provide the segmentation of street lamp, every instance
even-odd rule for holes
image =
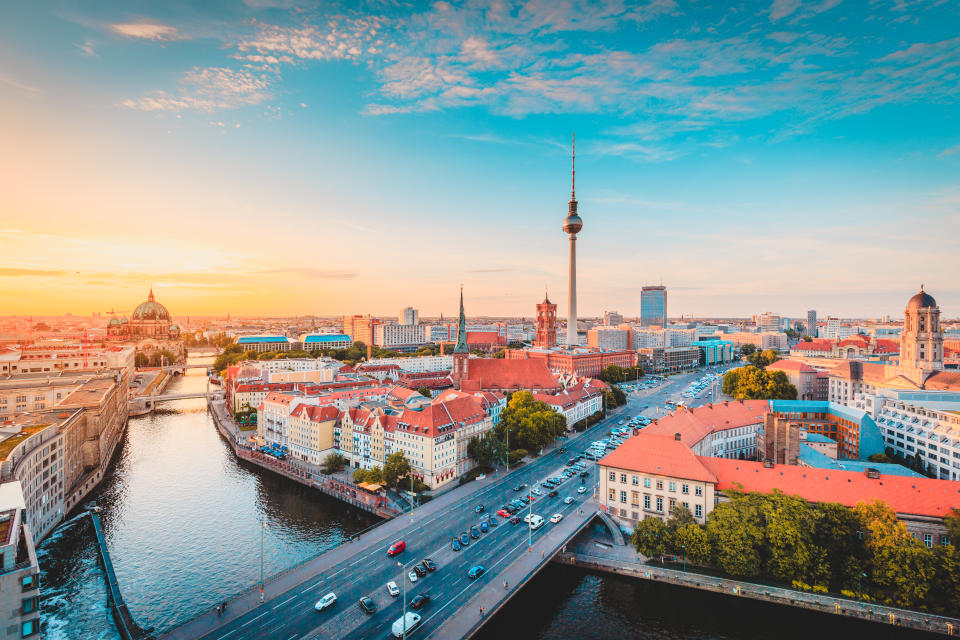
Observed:
[[[685,547],[685,543],[682,543],[681,545],[683,553],[683,568],[684,574],[686,571],[686,564]]]
[[[261,534],[260,557],[260,602],[264,602],[264,535],[267,525],[265,521],[261,523]]]
[[[401,568],[401,582],[403,585],[403,593],[402,630],[402,636],[403,640],[406,640],[406,624],[407,602],[407,578],[405,574],[407,573],[407,566],[417,561],[416,560],[412,560],[405,565],[400,561],[398,559],[397,563]]]
[[[867,576],[861,571],[858,575],[858,602],[862,604],[862,578]]]

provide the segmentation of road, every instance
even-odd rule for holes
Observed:
[[[628,407],[566,442],[567,452],[552,451],[508,473],[472,483],[474,491],[454,490],[466,494],[438,509],[420,508],[397,519],[407,523],[394,538],[406,541],[407,549],[396,558],[387,557],[386,550],[393,538],[381,544],[343,545],[327,553],[339,555],[328,568],[243,614],[202,636],[206,640],[277,639],[290,640],[389,637],[391,624],[402,615],[403,596],[391,597],[385,589],[390,580],[407,589],[408,599],[419,593],[429,593],[432,601],[420,611],[424,621],[414,634],[427,636],[449,615],[450,607],[462,606],[480,586],[503,582],[499,573],[527,549],[530,531],[522,522],[516,526],[494,514],[501,505],[525,493],[511,490],[520,483],[533,485],[562,471],[570,457],[586,449],[592,441],[600,438],[618,421],[640,413],[651,407],[663,407],[665,400],[679,395],[698,374],[685,374],[669,378],[655,388],[628,394]],[[572,477],[559,486],[557,497],[536,496],[529,510],[546,518],[555,513],[564,514],[576,509],[593,494],[597,479],[592,463],[586,460],[589,476],[583,480],[588,491],[577,494],[578,478]],[[483,503],[487,513],[499,523],[458,553],[451,549],[452,536],[470,530],[480,519],[474,508]],[[411,584],[398,561],[412,565],[429,556],[440,568]],[[314,603],[329,591],[337,594],[337,603],[323,612],[314,611]],[[367,616],[356,604],[361,596],[370,596],[377,604],[377,613]],[[468,569],[477,563],[486,567],[487,573],[476,581],[467,578]],[[532,536],[545,535],[553,525],[548,522]],[[564,505],[562,499],[568,495],[574,498],[573,504]],[[701,404],[707,400],[688,400],[688,405]]]

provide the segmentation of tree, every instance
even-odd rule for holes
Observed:
[[[639,521],[632,535],[631,540],[638,552],[648,557],[662,557],[670,546],[670,532],[667,526],[659,517],[647,517]]]
[[[755,345],[751,344],[743,344],[740,348],[741,353],[745,356],[754,353],[757,349]]]
[[[479,467],[490,467],[495,463],[504,460],[506,456],[506,448],[503,442],[492,432],[489,432],[482,437],[474,437],[468,443],[467,450],[468,456],[474,460]]]
[[[352,476],[354,483],[368,482],[366,483],[381,483],[383,480],[383,475],[382,468],[378,466],[368,469],[355,469]]]
[[[951,515],[949,515],[944,518],[944,522],[950,542],[954,546],[960,548],[960,509],[952,509]]]
[[[134,361],[136,368],[142,368],[148,366],[149,362],[149,358],[146,354],[141,352],[136,352]]]
[[[806,342],[812,342],[813,340],[813,339],[811,336],[807,335],[804,336],[803,337],[803,341]]]
[[[338,472],[344,468],[348,461],[344,456],[335,453],[331,453],[324,459],[323,468],[323,473],[329,475]]]
[[[775,491],[770,495],[766,495],[763,510],[765,526],[766,573],[779,580],[786,581],[796,580],[818,585],[827,577],[828,569],[825,562],[826,551],[814,544],[814,525],[813,510],[809,502],[797,496],[788,496],[779,491]]]
[[[760,576],[763,568],[761,557],[764,550],[764,532],[760,522],[760,509],[755,500],[739,491],[729,491],[730,501],[716,506],[710,513],[707,520],[706,531],[712,555],[713,564],[729,574],[739,576]]]
[[[863,573],[866,563],[866,559],[859,519],[854,511],[841,504],[824,502],[816,505],[814,517],[815,521],[813,540],[814,544],[824,550],[824,560],[829,571],[829,583],[832,590],[837,591],[846,588],[851,590],[857,587],[857,577]]]
[[[506,433],[509,432],[509,441],[512,445],[532,451],[537,451],[554,441],[557,436],[565,433],[567,426],[565,416],[554,411],[549,405],[535,400],[529,391],[519,391],[512,394],[505,409],[501,413],[500,421],[495,430],[497,437],[506,441]]]
[[[672,552],[676,555],[685,556],[686,560],[694,564],[705,565],[709,563],[711,554],[707,535],[704,528],[694,522],[681,526],[675,530],[672,536]]]
[[[771,364],[779,359],[779,354],[777,351],[770,349],[760,351],[755,351],[749,354],[746,358],[749,363],[755,367],[762,369]]]
[[[790,383],[784,372],[780,371],[768,371],[752,366],[747,366],[730,370],[724,375],[722,389],[723,393],[738,399],[797,399],[797,388]]]
[[[598,379],[611,384],[623,382],[627,379],[627,373],[625,369],[616,365],[612,364],[602,370],[597,376]]]
[[[402,451],[398,451],[387,457],[383,466],[383,481],[390,486],[397,486],[400,479],[409,475],[412,470],[411,466]]]
[[[427,398],[432,398],[432,394],[429,388],[425,386],[420,386],[417,390],[421,395]]]

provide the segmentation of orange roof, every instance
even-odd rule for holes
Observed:
[[[543,359],[526,359],[520,360],[485,358],[474,358],[469,360],[467,380],[479,383],[479,390],[519,389],[532,390],[559,390],[560,386]]]
[[[320,407],[311,405],[299,404],[291,414],[292,416],[305,418],[315,422],[326,422],[331,420],[335,420],[339,417],[340,413],[338,409],[332,406],[326,406]]]
[[[824,339],[819,339],[808,342],[804,341],[799,343],[793,347],[794,350],[803,351],[831,351],[834,345],[833,341]]]
[[[435,437],[441,434],[441,429],[446,427],[459,428],[461,423],[474,424],[481,421],[485,418],[485,412],[477,399],[470,395],[465,395],[442,402],[435,402],[420,409],[406,409],[398,419],[398,429],[407,424],[407,430],[428,437]]]
[[[769,403],[765,400],[748,400],[707,405],[694,409],[680,409],[646,427],[642,432],[671,436],[680,432],[684,446],[691,447],[711,433],[724,430],[762,423],[765,415],[769,410]]]
[[[792,371],[810,373],[817,371],[805,363],[799,361],[789,360],[779,360],[767,366],[767,369],[786,371]]]
[[[717,479],[713,473],[704,466],[692,452],[687,445],[671,436],[650,433],[645,429],[637,435],[629,438],[625,443],[598,461],[597,465],[697,481],[716,483]]]
[[[858,502],[879,499],[890,505],[897,513],[933,517],[943,517],[950,514],[952,509],[960,507],[960,482],[953,481],[890,475],[881,475],[879,479],[869,479],[865,473],[822,469],[778,464],[771,468],[765,468],[761,462],[756,462],[698,456],[699,462],[718,479],[717,488],[721,490],[736,488],[770,494],[775,488],[791,495],[797,495],[811,502],[837,502],[849,507],[855,506]]]

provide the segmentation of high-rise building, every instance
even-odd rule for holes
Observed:
[[[754,321],[760,331],[781,331],[781,316],[772,313],[768,311],[760,315],[754,316]]]
[[[343,333],[351,337],[351,340],[355,342],[362,342],[368,345],[373,344],[374,334],[374,326],[380,322],[368,315],[354,315],[352,316],[344,316],[343,321]]]
[[[618,326],[624,322],[623,316],[619,313],[615,311],[604,311],[603,324],[606,326]]]
[[[807,315],[807,320],[806,335],[813,337],[817,337],[817,314],[816,310],[808,310]]]
[[[577,211],[578,204],[575,198],[575,136],[574,134],[573,143],[571,185],[571,198],[568,204],[568,216],[564,219],[563,231],[569,234],[570,247],[569,252],[569,280],[568,303],[567,345],[573,346],[578,344],[577,329],[576,288],[576,241],[578,232],[582,229],[583,222]]]
[[[641,292],[641,326],[662,326],[666,325],[667,319],[667,294],[666,287],[661,285],[655,286],[643,286]]]
[[[545,292],[545,300],[537,305],[536,337],[533,345],[538,347],[551,348],[557,345],[556,315],[557,305],[550,302]]]
[[[418,310],[412,307],[406,307],[399,312],[398,323],[401,325],[415,325],[419,324],[419,315]]]

